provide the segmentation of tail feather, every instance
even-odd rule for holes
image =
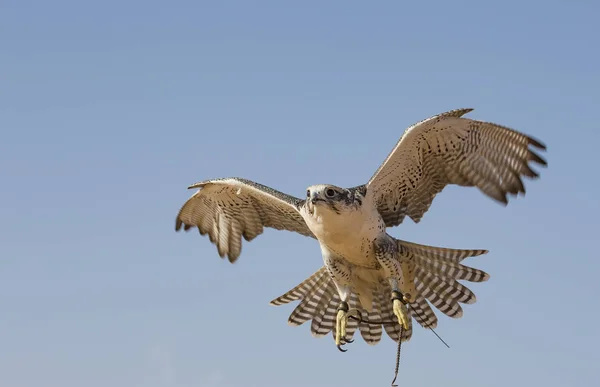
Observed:
[[[421,281],[418,277],[415,280],[417,292],[421,294],[431,302],[435,307],[448,316],[454,318],[458,318],[462,317],[463,313],[462,308],[456,300],[452,299],[442,298]]]
[[[420,268],[417,268],[416,273],[416,277],[420,279],[426,286],[440,297],[446,299],[452,299],[465,304],[472,304],[476,302],[476,296],[470,289],[451,278],[445,277],[447,278],[440,277],[430,272],[427,272]]]
[[[472,268],[459,263],[457,263],[447,260],[442,260],[430,258],[423,256],[416,255],[417,266],[420,267],[441,277],[449,277],[458,280],[464,280],[472,282],[484,282],[489,279],[489,275],[485,272],[481,270]]]
[[[325,296],[322,299],[311,323],[311,332],[314,337],[321,337],[327,334],[332,330],[335,319],[333,316],[329,316],[329,313],[333,313],[337,307],[335,304],[335,298],[338,297],[337,290],[331,281],[328,287],[327,285]],[[331,311],[329,309],[330,304],[334,305]]]
[[[437,327],[438,320],[436,315],[424,297],[420,294],[416,297],[414,302],[410,304],[410,309],[414,312],[413,316],[418,323],[423,327],[427,329],[433,329]]]
[[[315,326],[314,321],[311,325],[311,333],[316,337],[320,337],[324,336],[333,330],[335,326],[336,322],[337,309],[339,305],[340,301],[339,296],[335,290],[331,297],[328,301],[324,306],[321,312],[323,315],[320,322],[318,326]]]
[[[381,339],[382,333],[382,323],[374,324],[367,322],[363,320],[359,324],[361,335],[365,342],[370,345],[374,345],[378,343]],[[379,298],[378,296],[373,305],[371,311],[367,312],[365,311],[362,317],[368,321],[375,321],[380,322],[382,321],[380,309],[384,306],[379,302]]]
[[[416,255],[437,260],[443,260],[458,263],[467,258],[486,254],[489,250],[470,250],[454,249],[430,246],[418,244],[401,240],[396,240],[409,251]]]
[[[271,301],[270,304],[277,306],[289,303],[290,302],[303,299],[307,294],[320,279],[325,275],[327,275],[326,268],[323,266],[308,278],[298,285],[281,296]]]
[[[330,281],[329,276],[325,275],[326,276],[320,276],[312,288],[307,293],[304,298],[300,303],[293,311],[289,317],[288,322],[291,325],[296,326],[300,325],[312,319],[315,315],[317,313],[320,302],[326,292],[328,283]]]

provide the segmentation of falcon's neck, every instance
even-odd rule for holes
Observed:
[[[335,209],[324,205],[318,205],[310,207],[307,203],[302,209],[301,213],[307,225],[316,237],[323,243],[332,247],[336,245],[351,243],[352,240],[360,240],[366,238],[374,238],[380,234],[381,230],[385,231],[385,226],[381,217],[372,203],[361,196],[352,205],[342,206],[336,206]]]

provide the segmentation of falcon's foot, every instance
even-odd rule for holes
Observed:
[[[342,348],[342,346],[348,343],[352,343],[354,340],[346,340],[346,330],[348,319],[352,317],[360,318],[360,312],[356,309],[349,309],[348,302],[342,301],[339,306],[336,318],[336,329],[335,340],[337,348],[342,352],[346,352],[347,350]]]
[[[399,291],[392,291],[393,308],[393,312],[398,319],[399,324],[403,327],[404,331],[409,329],[409,319],[406,305],[408,301],[407,297],[402,296]]]

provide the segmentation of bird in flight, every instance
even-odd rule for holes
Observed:
[[[534,179],[540,175],[529,166],[530,161],[546,167],[546,161],[531,148],[546,150],[545,145],[531,137],[507,127],[462,117],[474,109],[458,109],[436,115],[412,125],[406,130],[389,155],[366,184],[345,189],[328,183],[309,186],[304,198],[295,197],[246,179],[233,177],[207,180],[191,185],[189,189],[199,189],[182,206],[176,218],[176,231],[197,228],[201,235],[207,235],[221,256],[234,263],[241,254],[242,240],[251,241],[263,232],[264,227],[295,232],[316,239],[320,245],[324,265],[307,279],[270,303],[278,305],[300,300],[287,321],[292,325],[299,325],[311,320],[311,333],[317,338],[331,332],[339,349],[351,341],[357,329],[367,343],[373,345],[380,341],[384,329],[393,341],[408,341],[412,335],[412,317],[424,328],[436,328],[438,319],[430,304],[449,317],[458,318],[462,316],[462,304],[472,304],[476,301],[475,293],[457,281],[484,282],[490,277],[487,273],[460,263],[466,258],[486,254],[487,250],[462,250],[422,245],[394,238],[386,230],[402,223],[406,216],[417,224],[429,208],[436,195],[449,185],[476,187],[487,196],[505,205],[509,203],[507,195],[526,194],[522,177]]]

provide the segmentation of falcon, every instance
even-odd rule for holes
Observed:
[[[249,242],[262,233],[265,227],[295,232],[318,240],[324,265],[300,284],[270,303],[276,306],[300,300],[288,319],[290,325],[300,325],[311,320],[311,332],[316,338],[331,333],[339,350],[351,341],[357,329],[368,344],[375,345],[381,340],[383,330],[396,342],[408,341],[412,335],[412,318],[424,328],[435,329],[438,321],[431,305],[449,317],[460,318],[463,312],[461,304],[473,304],[477,298],[470,289],[457,281],[484,282],[490,277],[487,273],[460,263],[466,258],[485,254],[488,250],[462,250],[422,245],[398,239],[386,233],[388,228],[400,225],[407,216],[415,223],[419,222],[436,196],[448,185],[476,187],[487,196],[506,206],[509,196],[525,195],[523,177],[534,179],[540,175],[530,167],[530,162],[543,166],[548,164],[533,149],[547,149],[540,141],[508,127],[462,117],[474,109],[457,109],[433,116],[408,127],[391,152],[366,184],[348,188],[327,184],[309,186],[304,198],[295,197],[246,179],[233,177],[202,181],[187,187],[198,190],[182,206],[176,218],[175,231],[196,228],[216,246],[219,256],[233,263],[241,256],[242,238]]]

